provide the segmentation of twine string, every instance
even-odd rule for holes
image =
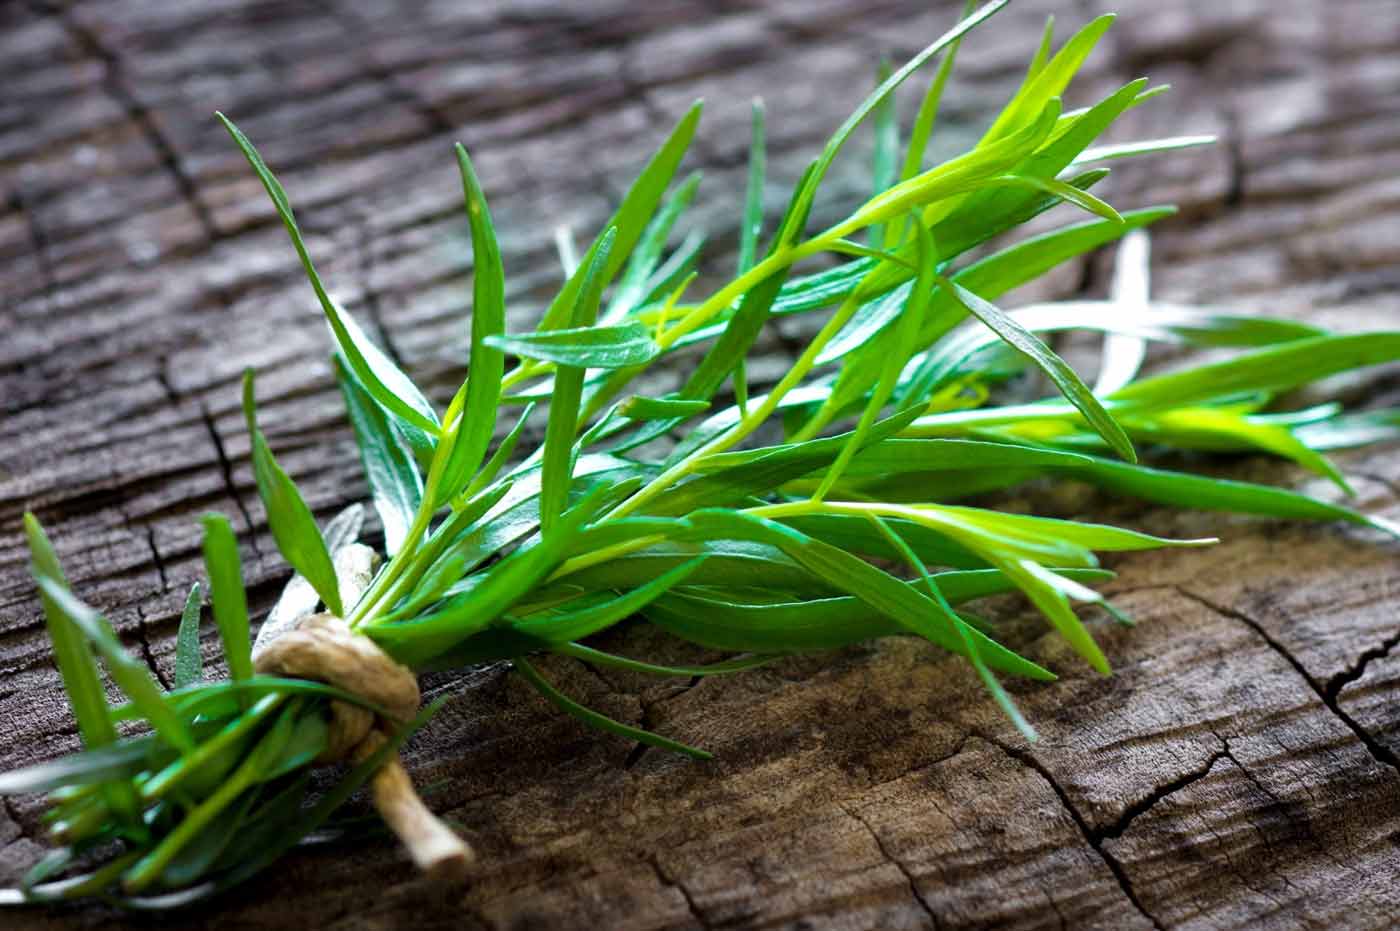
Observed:
[[[422,700],[414,673],[388,656],[372,640],[351,630],[344,621],[327,612],[300,617],[267,642],[260,640],[254,654],[254,668],[260,673],[320,681],[361,697],[385,710],[383,718],[363,707],[340,700],[331,701],[327,745],[317,762],[362,762],[375,754],[387,740],[387,733],[413,719]],[[437,878],[459,878],[475,857],[470,847],[426,807],[397,756],[392,756],[371,776],[370,789],[374,806],[421,870]]]

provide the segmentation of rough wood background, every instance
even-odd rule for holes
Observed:
[[[453,390],[464,362],[470,255],[449,142],[473,148],[501,229],[517,321],[535,314],[558,277],[549,232],[560,221],[590,235],[665,128],[697,94],[709,100],[692,163],[708,172],[702,196],[719,263],[731,249],[752,94],[769,102],[774,178],[785,183],[869,85],[878,54],[907,55],[950,25],[955,4],[908,0],[411,3],[115,0],[71,6],[10,2],[0,17],[0,766],[8,768],[76,747],[25,566],[19,515],[31,507],[49,527],[79,593],[104,609],[160,676],[170,674],[178,604],[199,571],[196,515],[215,508],[236,518],[255,607],[266,608],[285,576],[256,499],[236,400],[239,370],[256,365],[269,437],[322,518],[364,492],[325,359],[327,338],[268,201],[210,115],[218,107],[237,119],[284,178],[332,289],[441,400]],[[175,928],[534,928],[1383,927],[1400,915],[1400,572],[1396,544],[1357,530],[1147,511],[1083,492],[1034,504],[1159,531],[1224,537],[1219,548],[1124,557],[1113,591],[1143,623],[1133,630],[1097,625],[1117,675],[1095,679],[1013,601],[1001,608],[1035,656],[1065,673],[1060,683],[1017,690],[1045,739],[1029,747],[1016,738],[963,666],[914,641],[883,642],[698,685],[656,684],[558,661],[549,672],[598,707],[719,752],[701,765],[580,730],[499,667],[435,678],[429,692],[456,696],[411,749],[412,768],[484,856],[472,886],[449,894],[426,886],[387,841],[301,853],[217,904],[160,921]],[[1112,191],[1120,207],[1176,199],[1185,210],[1155,235],[1156,294],[1296,316],[1351,330],[1400,323],[1400,13],[1392,0],[1120,0],[1121,17],[1074,99],[1143,73],[1176,85],[1171,96],[1131,115],[1143,135],[1219,132],[1219,147],[1122,172]],[[968,140],[1015,84],[1047,11],[1068,31],[1105,6],[1103,0],[1022,0],[966,44],[946,107],[945,150]],[[1397,516],[1400,469],[1394,447],[1341,457],[1365,510]],[[0,809],[0,881],[11,882],[38,854],[38,799],[20,798]],[[98,927],[124,919],[99,907],[0,915],[5,928]],[[1330,491],[1279,465],[1249,460],[1211,466],[1229,474]],[[1056,273],[1040,293],[1099,293],[1102,260]],[[821,209],[849,209],[865,180],[852,159]],[[1400,386],[1392,372],[1352,396],[1394,403]],[[643,629],[615,635],[619,648],[669,650]]]

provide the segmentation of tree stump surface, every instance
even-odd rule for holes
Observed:
[[[285,181],[323,275],[342,301],[442,403],[464,373],[471,254],[450,142],[471,147],[500,228],[515,325],[533,318],[559,279],[552,229],[561,222],[590,237],[667,127],[697,95],[708,104],[689,164],[706,170],[698,215],[711,234],[713,270],[730,267],[743,182],[749,98],[766,97],[771,137],[770,217],[805,161],[871,86],[878,55],[905,56],[946,30],[960,4],[900,0],[410,3],[114,0],[100,4],[13,3],[0,8],[0,406],[0,768],[22,766],[78,747],[29,576],[19,517],[30,507],[48,527],[78,594],[106,611],[128,644],[168,681],[181,602],[201,572],[197,515],[219,509],[236,521],[254,609],[267,610],[286,577],[254,488],[237,396],[241,369],[256,366],[268,438],[322,520],[365,492],[327,360],[328,338],[273,210],[211,112],[236,118]],[[702,764],[587,731],[553,710],[501,665],[428,678],[425,693],[453,697],[406,753],[434,808],[460,823],[482,860],[465,889],[433,888],[385,838],[300,851],[222,900],[158,919],[168,928],[1178,928],[1392,927],[1400,903],[1400,550],[1366,530],[1154,510],[1074,488],[1007,498],[1003,505],[1224,541],[1218,547],[1122,556],[1108,591],[1142,623],[1130,630],[1092,619],[1116,674],[1095,677],[1016,600],[996,609],[1033,657],[1063,673],[1059,682],[1014,687],[1043,740],[1022,742],[961,663],[920,642],[895,638],[699,684],[644,680],[561,660],[545,664],[554,680],[600,710],[717,752]],[[1109,191],[1120,208],[1176,200],[1183,213],[1154,232],[1154,295],[1302,318],[1344,330],[1396,326],[1400,313],[1400,19],[1393,0],[1118,2],[1121,17],[1071,93],[1072,106],[1143,72],[1175,90],[1131,114],[1117,137],[1218,132],[1220,145],[1122,168]],[[936,149],[967,145],[1016,85],[1050,11],[1066,36],[1105,2],[1023,0],[964,43]],[[1340,456],[1364,511],[1400,516],[1400,468],[1394,446]],[[0,882],[11,883],[41,854],[40,798],[21,797],[0,808]],[[158,923],[91,905],[4,913],[4,927],[28,929]],[[1269,459],[1200,462],[1214,472],[1334,494],[1320,481]],[[1102,256],[1050,275],[1034,296],[1103,293]],[[855,150],[818,206],[824,217],[849,209],[868,182]],[[607,636],[621,652],[692,658],[640,624]],[[1396,404],[1400,387],[1392,369],[1353,383],[1351,398]],[[769,343],[780,354],[794,335],[785,323]]]

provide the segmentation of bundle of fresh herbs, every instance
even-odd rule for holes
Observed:
[[[440,412],[334,302],[317,274],[284,190],[240,130],[222,120],[273,198],[335,339],[334,362],[385,536],[382,567],[357,543],[358,511],[347,512],[322,531],[257,427],[251,374],[244,395],[256,480],[277,545],[296,573],[265,628],[300,631],[345,620],[350,646],[420,672],[503,658],[558,708],[604,731],[702,758],[705,752],[602,716],[558,692],[530,659],[542,652],[666,676],[732,673],[783,655],[895,634],[917,635],[965,658],[1027,739],[1034,736],[997,676],[1050,680],[1054,674],[998,642],[996,629],[960,606],[987,595],[1020,590],[1095,670],[1109,665],[1070,603],[1100,603],[1097,552],[1200,545],[1107,526],[1006,513],[949,502],[1037,478],[1070,479],[1160,504],[1394,528],[1377,518],[1280,488],[1200,477],[1137,464],[1133,443],[1198,450],[1270,451],[1347,485],[1323,452],[1396,436],[1397,411],[1342,414],[1335,405],[1281,410],[1288,391],[1327,376],[1400,357],[1400,331],[1341,336],[1302,323],[1163,305],[1149,299],[1145,233],[1125,240],[1110,301],[1045,304],[1008,313],[992,302],[1014,287],[1173,213],[1161,206],[1121,214],[1090,192],[1108,173],[1099,162],[1201,144],[1196,136],[1093,146],[1116,118],[1162,91],[1137,79],[1085,109],[1064,110],[1060,96],[1111,20],[1096,19],[1052,54],[1049,28],[1022,85],[971,151],[929,169],[924,155],[960,39],[1005,4],[987,3],[879,84],[806,169],[776,225],[765,223],[764,111],[756,107],[736,277],[704,298],[694,299],[696,239],[668,252],[671,234],[697,192],[698,176],[672,184],[701,114],[698,103],[679,121],[580,260],[565,259],[567,279],[533,332],[506,333],[504,269],[486,200],[465,150],[457,148],[474,254],[474,298],[466,382]],[[99,896],[136,908],[186,904],[245,880],[324,824],[341,802],[392,762],[396,747],[433,713],[385,709],[369,685],[349,687],[334,675],[271,675],[256,669],[235,536],[222,515],[205,518],[205,559],[229,680],[203,680],[199,647],[200,589],[193,589],[179,630],[175,689],[163,692],[98,613],[72,595],[38,521],[26,517],[34,568],[58,664],[86,750],[0,777],[0,792],[49,792],[48,827],[57,846],[9,897],[16,903]],[[875,127],[875,194],[840,222],[812,234],[808,214],[836,155],[867,120]],[[634,615],[692,643],[741,655],[716,665],[677,669],[604,652],[582,641]],[[763,393],[749,393],[745,359],[773,316],[824,312],[826,318],[784,375]],[[363,708],[381,733],[329,791],[311,792],[311,771],[335,737],[336,707]],[[1090,389],[1039,335],[1068,330],[1106,333],[1100,376]],[[1244,352],[1169,374],[1139,377],[1146,346],[1156,341]],[[901,151],[894,118],[893,91],[938,54],[943,56]],[[699,359],[677,390],[658,396],[635,392],[636,380],[688,346]],[[1005,246],[987,245],[1064,201],[1091,217]],[[993,404],[1002,383],[1030,369],[1044,374],[1056,396],[1028,403]],[[541,446],[517,458],[536,401],[549,405]],[[108,705],[97,657],[129,703]],[[503,412],[513,427],[491,449]],[[119,736],[122,721],[147,725]]]

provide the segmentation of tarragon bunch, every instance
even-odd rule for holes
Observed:
[[[1283,489],[1138,465],[1133,446],[1275,453],[1347,485],[1323,452],[1397,436],[1397,411],[1344,414],[1335,406],[1282,408],[1291,389],[1346,370],[1400,358],[1400,332],[1337,335],[1302,323],[1160,304],[1149,298],[1143,234],[1127,239],[1110,299],[1005,310],[993,303],[1012,288],[1173,213],[1167,206],[1120,213],[1091,192],[1108,173],[1100,162],[1201,144],[1199,136],[1094,146],[1117,117],[1163,91],[1137,79],[1082,110],[1063,107],[1060,96],[1111,20],[1094,20],[1053,53],[1049,28],[1022,84],[972,149],[930,169],[924,155],[960,39],[1005,4],[987,3],[879,84],[804,172],[775,224],[764,216],[764,116],[757,106],[735,277],[703,297],[695,296],[698,235],[667,248],[700,182],[675,176],[700,117],[699,103],[682,117],[580,259],[565,252],[566,279],[533,331],[507,333],[505,272],[487,203],[466,151],[457,147],[475,267],[466,381],[441,411],[371,342],[322,285],[283,188],[240,130],[222,121],[273,198],[335,339],[334,363],[383,530],[383,565],[345,600],[335,564],[359,532],[353,513],[322,531],[257,427],[250,375],[244,392],[256,479],[278,547],[295,571],[278,623],[324,608],[397,662],[421,671],[503,659],[560,709],[610,733],[701,758],[706,752],[587,710],[545,680],[532,658],[548,652],[661,676],[728,674],[785,655],[890,635],[916,635],[964,658],[1027,738],[1034,736],[997,677],[1053,680],[1053,673],[999,642],[996,626],[962,608],[971,600],[1019,590],[1092,668],[1107,673],[1108,663],[1071,604],[1104,604],[1091,584],[1108,578],[1095,553],[1210,543],[952,503],[969,495],[1038,478],[1069,479],[1160,504],[1394,528],[1371,516]],[[309,790],[312,765],[325,748],[332,699],[377,709],[364,695],[307,679],[255,674],[235,537],[226,519],[205,518],[207,573],[229,679],[202,680],[198,644],[200,592],[193,592],[177,640],[177,687],[165,693],[123,649],[105,619],[70,593],[38,522],[27,518],[36,574],[58,662],[86,750],[0,778],[0,792],[49,792],[48,826],[58,846],[11,896],[21,902],[100,895],[136,908],[182,904],[237,884],[316,831],[432,711],[430,707],[318,796]],[[834,225],[813,233],[808,215],[838,152],[868,122],[875,132],[874,195]],[[676,669],[596,649],[588,638],[633,616],[735,660]],[[774,316],[823,315],[803,350],[771,386],[751,391],[745,360]],[[1106,333],[1101,371],[1091,389],[1041,336],[1069,330]],[[1139,374],[1148,342],[1244,350],[1230,358],[1147,378]],[[942,57],[905,144],[899,142],[891,95],[940,53]],[[1053,397],[996,404],[1006,382],[1031,369],[1043,375]],[[1062,203],[1090,217],[1017,241],[1018,227]],[[537,403],[548,403],[541,444],[517,456]],[[636,388],[643,373],[682,372],[668,393]],[[93,656],[100,658],[129,703],[109,706]],[[121,721],[148,726],[119,737]],[[684,369],[666,364],[688,348]]]

